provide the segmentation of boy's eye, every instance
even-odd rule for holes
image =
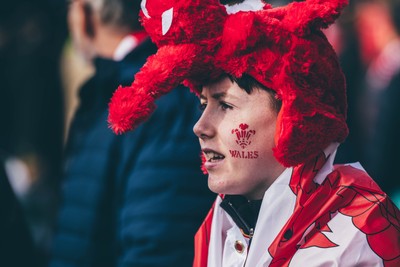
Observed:
[[[232,106],[231,106],[226,103],[221,101],[220,104],[220,108],[221,106],[222,110],[225,110],[232,109]]]
[[[207,105],[206,103],[200,103],[199,108],[201,111],[204,111]]]

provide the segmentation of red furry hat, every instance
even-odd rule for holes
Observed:
[[[346,111],[345,80],[340,68],[335,52],[321,31],[335,21],[343,7],[347,4],[347,0],[307,0],[303,2],[295,2],[283,7],[273,8],[259,0],[248,0],[232,6],[224,6],[217,0],[175,0],[171,1],[153,0],[143,0],[141,16],[143,25],[159,48],[158,52],[149,58],[130,87],[118,88],[111,100],[109,122],[115,133],[122,133],[132,129],[150,116],[155,107],[154,100],[183,83],[199,94],[201,85],[213,80],[226,73],[239,77],[246,73],[250,75],[265,86],[274,90],[282,101],[277,123],[275,156],[284,166],[295,166],[312,158],[332,142],[343,142],[348,132],[345,121]]]

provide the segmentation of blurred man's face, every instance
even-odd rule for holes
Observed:
[[[72,1],[69,7],[68,16],[68,24],[71,37],[75,48],[82,57],[87,61],[91,61],[95,55],[92,43],[93,39],[92,33],[90,31],[93,27],[91,19],[91,14],[88,5],[82,0],[72,0]]]
[[[367,65],[377,57],[390,40],[396,38],[394,27],[391,23],[390,13],[388,9],[380,3],[364,3],[356,5],[356,15],[355,28],[359,39],[360,51],[363,62]]]

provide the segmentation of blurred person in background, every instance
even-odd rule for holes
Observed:
[[[10,184],[9,178],[5,169],[4,163],[2,158],[0,158],[0,237],[0,265],[7,267],[11,266],[13,267],[38,266],[38,260],[30,229],[29,229],[23,209],[20,202],[15,194],[13,189]]]
[[[179,88],[157,102],[158,109],[151,119],[129,134],[121,136],[115,135],[107,126],[108,102],[119,85],[129,85],[149,55],[155,53],[156,49],[138,22],[140,0],[75,0],[70,3],[68,18],[71,36],[78,51],[88,62],[94,65],[95,73],[82,87],[79,93],[80,103],[72,121],[67,141],[65,159],[65,172],[62,183],[62,197],[59,209],[59,217],[53,244],[51,267],[92,266],[191,266],[193,258],[193,237],[215,196],[207,189],[207,180],[200,170],[200,148],[191,130],[200,113],[196,97],[185,88]]]
[[[354,26],[358,40],[361,63],[365,72],[361,82],[357,98],[356,115],[359,121],[358,135],[363,145],[360,150],[361,162],[369,173],[374,177],[383,190],[392,196],[393,200],[400,206],[400,180],[397,173],[397,165],[400,161],[400,121],[399,117],[400,111],[400,27],[399,23],[400,15],[400,0],[361,0],[354,3],[355,22]]]
[[[38,260],[37,265],[33,263],[18,265],[20,261],[28,260],[32,257],[26,255],[24,249],[30,246],[15,235],[15,240],[11,240],[1,235],[3,241],[8,248],[19,246],[20,250],[14,262],[8,265],[1,261],[1,266],[44,266],[48,255],[55,213],[56,192],[61,163],[63,125],[62,100],[62,88],[60,80],[60,55],[67,34],[66,19],[66,6],[63,0],[19,0],[15,1],[3,1],[0,10],[0,112],[1,116],[0,137],[0,157],[11,187],[7,187],[5,183],[1,184],[1,198],[7,201],[1,214],[1,220],[9,222],[12,229],[8,231],[2,228],[8,236],[16,232],[21,225],[21,236],[26,232],[22,225],[18,221],[14,221],[13,216],[17,214],[16,218],[25,218],[28,233],[32,235],[35,256]],[[9,251],[1,249],[1,260],[11,258]]]

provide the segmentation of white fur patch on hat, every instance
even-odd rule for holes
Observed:
[[[264,3],[262,0],[246,0],[242,2],[237,4],[231,5],[225,5],[227,13],[230,14],[234,14],[240,11],[255,11],[262,10],[265,4]]]

